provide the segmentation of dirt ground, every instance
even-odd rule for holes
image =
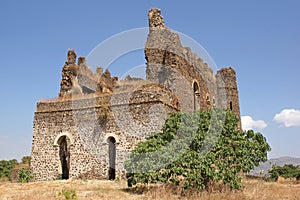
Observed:
[[[164,199],[168,200],[175,199],[198,199],[205,200],[209,199],[218,200],[224,200],[228,199],[233,200],[251,199],[270,200],[285,199],[296,200],[300,200],[300,184],[295,184],[287,182],[285,183],[269,183],[258,180],[250,180],[244,181],[245,189],[242,191],[211,192],[213,193],[203,192],[186,196],[181,196],[162,185],[153,188],[143,192],[133,192],[127,188],[125,181],[83,180],[69,180],[65,181],[61,180],[59,181],[31,182],[32,183],[12,183],[4,182],[0,183],[0,200],[9,200],[13,199],[20,200],[67,199],[73,195],[74,199],[107,199],[111,200],[126,199]]]

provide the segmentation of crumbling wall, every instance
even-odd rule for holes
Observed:
[[[158,27],[163,28],[164,26],[164,19],[162,15],[161,14],[161,10],[156,8],[151,8],[153,9],[150,9],[148,13],[148,17],[149,27],[153,28]]]
[[[114,89],[115,85],[116,86],[118,79],[118,77],[112,77],[111,74],[107,68],[105,71],[105,72],[100,75],[98,80],[97,85],[96,91],[102,93],[109,93],[109,94],[113,93]]]
[[[59,97],[64,97],[73,95],[72,94],[72,90],[77,81],[76,79],[79,68],[79,66],[75,64],[77,55],[76,54],[74,50],[69,50],[67,56],[67,60],[64,65],[62,71],[62,79],[60,85],[61,86],[60,89]]]
[[[240,112],[235,71],[231,68],[220,69],[214,77],[213,70],[199,57],[188,47],[183,47],[178,34],[173,32],[164,25],[164,20],[159,9],[151,9],[148,14],[149,26],[149,32],[145,48],[145,57],[147,61],[146,76],[147,80],[153,81],[164,85],[177,95],[183,111],[188,111],[204,109],[210,109],[214,107],[225,108],[231,109],[240,118]]]
[[[84,57],[79,57],[78,59],[78,63],[79,69],[77,77],[78,81],[79,84],[82,89],[83,93],[86,94],[94,93],[96,90],[97,85],[97,81],[99,77],[96,73],[95,75],[92,70],[90,68],[86,63],[86,58]]]
[[[163,18],[159,9],[151,9],[148,14],[149,18],[149,33],[145,48],[145,57],[147,61],[146,76],[147,80],[153,81],[164,85],[175,93],[179,98],[183,111],[192,111],[196,108],[197,110],[204,109],[209,109],[214,106],[209,101],[216,96],[216,88],[215,79],[211,70],[203,60],[193,53],[192,53],[190,49],[182,46],[179,35],[177,33],[173,33],[170,29],[164,26]],[[193,85],[196,81],[199,89],[194,91]]]
[[[62,74],[61,87],[59,97],[70,97],[73,95],[78,95],[96,93],[113,93],[114,88],[117,83],[118,79],[117,77],[112,77],[108,69],[104,73],[102,68],[98,66],[95,74],[86,63],[86,57],[79,57],[77,66],[75,63],[76,61],[76,54],[74,50],[69,50],[67,56],[67,60],[62,70]]]

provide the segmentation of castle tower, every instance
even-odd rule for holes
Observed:
[[[229,109],[240,119],[240,110],[238,92],[236,78],[236,73],[234,69],[230,67],[226,68],[223,68],[217,72],[216,77],[217,82],[218,100],[219,105],[221,108],[225,108]],[[241,119],[240,121],[239,119],[238,128],[241,129]]]
[[[215,94],[215,84],[213,80],[212,70],[208,67],[206,63],[194,53],[192,53],[190,48],[182,46],[179,34],[175,33],[164,24],[164,19],[161,15],[161,9],[153,8],[148,12],[149,28],[149,32],[145,48],[145,57],[147,61],[146,75],[146,79],[163,85],[169,89],[179,98],[182,111],[191,112],[197,110],[204,110],[213,108],[211,103],[209,99],[213,99]]]

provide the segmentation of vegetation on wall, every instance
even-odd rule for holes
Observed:
[[[271,150],[264,136],[260,133],[254,133],[252,130],[248,131],[237,130],[238,119],[231,111],[227,110],[226,112],[216,109],[217,110],[202,111],[191,113],[173,113],[166,121],[162,129],[162,133],[157,133],[146,139],[146,141],[139,144],[132,152],[129,158],[125,163],[125,168],[127,171],[127,178],[128,186],[132,186],[140,184],[160,183],[171,183],[182,187],[183,190],[188,189],[195,189],[202,190],[213,184],[221,184],[229,187],[233,189],[241,189],[241,181],[240,172],[248,172],[256,166],[267,160],[267,152]]]

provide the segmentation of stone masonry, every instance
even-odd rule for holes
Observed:
[[[200,58],[188,48],[181,45],[180,37],[165,25],[160,9],[151,9],[148,14],[149,24],[149,32],[145,47],[145,57],[147,62],[146,73],[146,80],[129,76],[122,80],[112,76],[109,71],[98,67],[95,73],[87,66],[84,56],[78,58],[74,50],[68,50],[67,58],[62,70],[62,78],[58,97],[53,99],[38,102],[34,118],[34,128],[33,132],[31,170],[35,175],[35,180],[53,180],[61,178],[65,179],[72,178],[114,179],[118,177],[124,177],[125,172],[123,164],[129,154],[136,145],[154,132],[160,131],[169,113],[181,111],[191,112],[195,110],[210,109],[217,107],[230,109],[240,118],[240,113],[235,70],[230,67],[221,69],[214,76],[212,69]]]

